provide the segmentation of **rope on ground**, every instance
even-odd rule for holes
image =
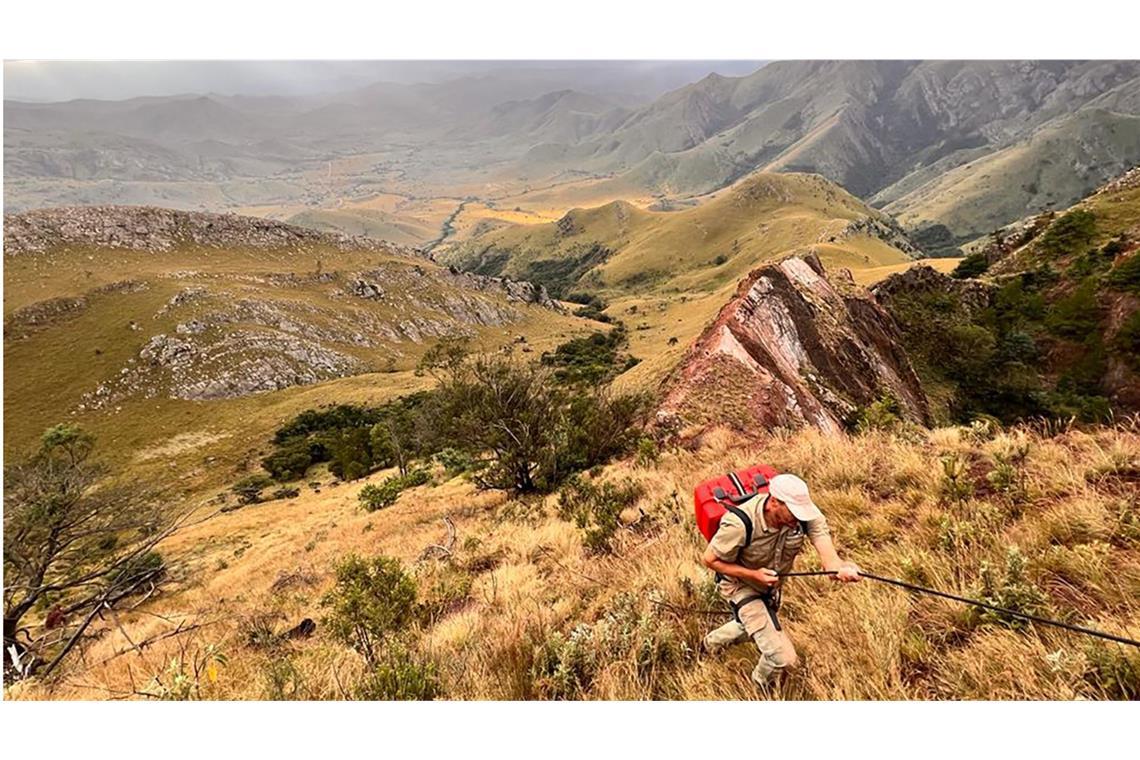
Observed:
[[[1104,632],[1001,607],[984,602],[920,586],[895,579],[880,576],[860,570],[859,576],[917,592],[948,599],[1038,623],[1062,628],[1070,631],[1104,639],[1140,648],[1140,641]],[[784,573],[780,577],[836,575],[836,571],[819,570],[817,571],[800,571]]]
[[[1140,641],[1104,632],[1001,607],[984,602],[927,588],[895,579],[880,576],[860,570],[861,577],[914,591],[952,600],[1034,622],[1062,628],[1067,630],[1140,648]],[[649,599],[651,603],[671,610],[675,612],[715,616],[728,615],[728,610],[715,610],[685,607],[658,600]],[[817,570],[815,571],[797,571],[781,573],[779,577],[803,577],[835,575],[837,571]]]

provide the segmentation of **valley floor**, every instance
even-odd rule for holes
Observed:
[[[984,592],[1006,604],[1034,604],[1043,614],[1140,639],[1140,428],[1134,420],[1094,430],[1019,428],[997,433],[978,427],[827,437],[815,431],[779,433],[751,442],[717,430],[650,461],[615,462],[596,477],[642,485],[644,495],[628,510],[611,554],[589,555],[576,526],[557,517],[557,497],[519,502],[454,479],[405,491],[393,507],[367,514],[356,500],[361,487],[390,473],[332,487],[303,486],[300,497],[249,506],[199,521],[161,547],[175,569],[170,588],[131,612],[108,615],[101,636],[52,683],[18,683],[5,696],[20,699],[89,699],[169,697],[177,677],[192,681],[188,696],[212,699],[347,698],[361,675],[360,657],[329,638],[320,603],[337,560],[348,554],[395,556],[414,574],[423,614],[409,645],[436,667],[443,697],[455,699],[1055,699],[1136,697],[1140,681],[1140,654],[1125,647],[1046,627],[1014,628],[982,619],[961,605],[866,581],[855,586],[808,578],[789,580],[781,613],[803,663],[786,683],[765,696],[748,681],[756,653],[743,644],[716,658],[698,651],[702,634],[727,617],[698,558],[702,545],[691,516],[690,490],[701,479],[760,460],[805,476],[828,519],[841,552],[870,571],[974,597]],[[958,463],[973,495],[945,496],[944,463]],[[288,641],[274,638],[306,617],[318,622],[312,637]],[[1029,453],[1010,470],[1000,464],[1023,445]],[[456,530],[449,557],[427,546],[449,544],[447,520]],[[819,564],[809,548],[798,560],[801,570]]]

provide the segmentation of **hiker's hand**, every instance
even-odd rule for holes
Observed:
[[[751,572],[749,578],[758,585],[766,587],[772,587],[776,585],[780,582],[779,576],[772,570],[765,568],[761,568]]]
[[[845,562],[838,568],[834,577],[836,580],[846,582],[858,582],[861,578],[859,569],[856,564],[849,562]]]

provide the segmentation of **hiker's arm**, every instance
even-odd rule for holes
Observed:
[[[748,582],[754,585],[766,587],[774,585],[779,582],[778,576],[772,571],[765,568],[754,570],[720,559],[710,546],[706,548],[702,558],[703,564],[712,570],[723,575]]]
[[[854,563],[841,561],[830,535],[824,534],[812,537],[812,543],[819,555],[824,570],[836,572],[837,580],[852,582],[860,580],[859,569]]]

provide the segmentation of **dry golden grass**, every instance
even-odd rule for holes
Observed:
[[[212,644],[228,657],[213,678],[203,669],[198,697],[253,700],[281,693],[317,699],[345,698],[362,672],[358,656],[323,635],[319,599],[331,584],[333,563],[350,552],[397,557],[414,573],[423,599],[443,606],[413,633],[419,653],[436,664],[445,696],[457,699],[577,698],[594,699],[1055,699],[1120,697],[1105,668],[1140,676],[1140,664],[1126,648],[1043,626],[1014,630],[981,621],[964,606],[868,581],[854,586],[810,578],[789,580],[782,615],[803,663],[784,684],[763,695],[748,680],[756,653],[746,644],[713,658],[697,651],[702,634],[722,620],[707,572],[696,562],[703,545],[691,518],[690,489],[699,480],[747,463],[763,460],[809,479],[842,553],[873,572],[976,597],[982,562],[1000,567],[1013,544],[1028,558],[1028,578],[1045,595],[1047,615],[1140,639],[1140,515],[1135,501],[1140,464],[1140,432],[1134,422],[1090,431],[1017,429],[992,434],[961,428],[829,438],[814,431],[778,432],[749,443],[721,430],[705,433],[696,446],[663,453],[656,464],[613,463],[598,477],[639,482],[645,490],[627,520],[643,510],[651,516],[619,532],[612,555],[587,555],[577,528],[557,518],[556,496],[524,503],[474,489],[461,478],[404,492],[393,507],[368,515],[356,503],[362,481],[217,515],[184,530],[162,548],[178,567],[171,590],[106,622],[101,636],[53,683],[23,683],[7,692],[11,699],[125,698],[159,690],[154,679],[169,681],[173,661],[191,662]],[[308,616],[319,621],[314,637],[266,649],[248,636],[259,618],[281,631]],[[978,490],[973,497],[948,503],[940,497],[943,456],[962,457]],[[1027,444],[1029,452],[1013,491],[995,490],[988,477],[999,455]],[[426,545],[446,542],[445,515],[456,525],[457,538],[451,559],[418,561]],[[204,626],[131,652],[134,644],[175,629],[180,620]],[[800,558],[801,569],[819,564],[810,548]]]

